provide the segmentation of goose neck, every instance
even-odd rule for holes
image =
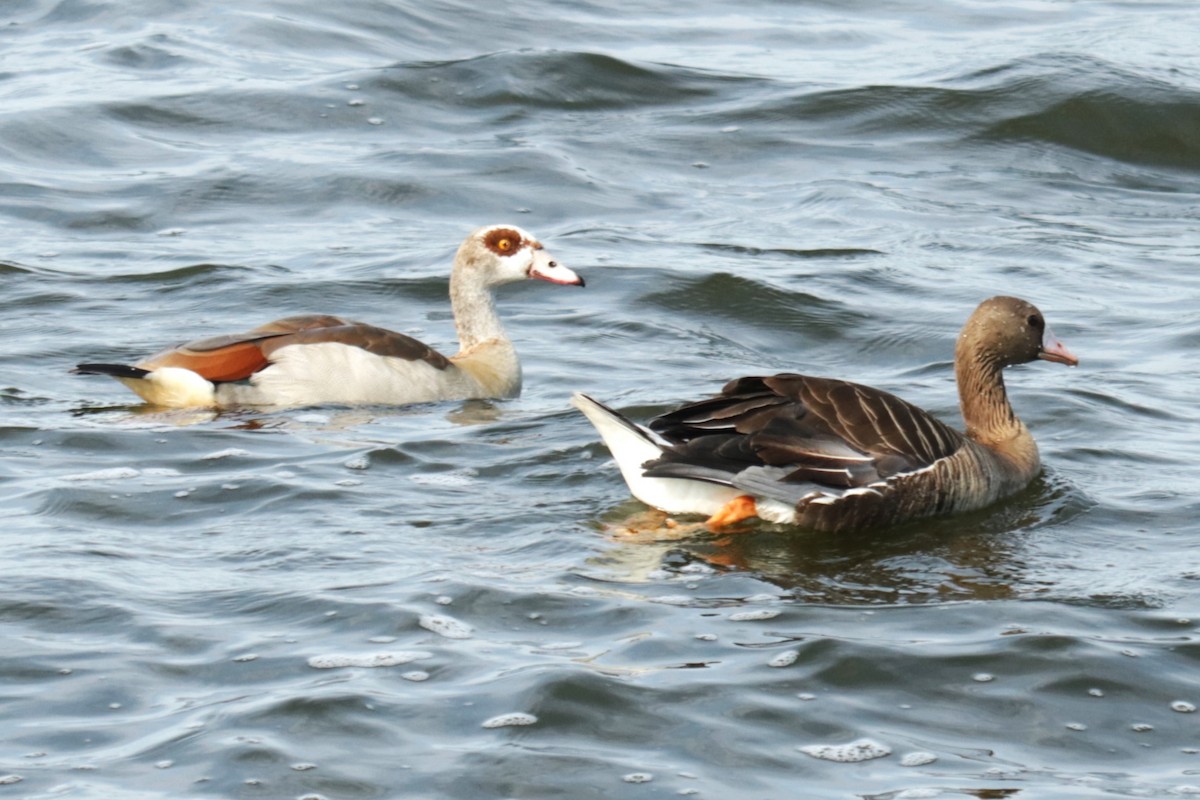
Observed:
[[[462,352],[470,351],[487,342],[507,342],[507,338],[495,308],[494,298],[490,287],[480,280],[477,270],[467,269],[455,269],[450,282],[450,293],[452,309]]]
[[[966,426],[967,435],[980,443],[994,447],[1028,433],[1024,425],[1017,416],[1008,398],[1002,372],[1003,365],[998,358],[991,357],[986,351],[965,345],[961,339],[956,357],[956,374],[961,410]]]

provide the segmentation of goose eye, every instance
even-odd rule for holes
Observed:
[[[1044,324],[1043,319],[1038,315],[1034,314],[1029,316],[1027,321],[1030,327],[1039,330],[1043,328]]]
[[[507,228],[490,230],[484,241],[485,246],[493,252],[499,255],[510,255],[515,253],[525,245],[524,237],[515,230]]]

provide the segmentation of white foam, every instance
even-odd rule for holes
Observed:
[[[467,624],[446,616],[436,615],[422,615],[419,621],[420,626],[446,638],[455,639],[467,639],[473,637],[473,629]]]
[[[843,745],[810,745],[797,747],[800,751],[815,758],[841,763],[855,763],[885,757],[891,754],[891,749],[880,743],[865,738]]]
[[[109,481],[134,479],[142,474],[139,470],[129,467],[117,467],[89,472],[63,476],[63,480],[72,481]]]
[[[251,455],[249,451],[239,448],[230,448],[213,452],[200,457],[201,460],[214,460],[233,457],[246,457]]]
[[[781,611],[776,609],[762,609],[762,610],[738,612],[730,615],[729,619],[733,621],[759,621],[772,619],[780,615]]]
[[[1185,701],[1175,701],[1171,703],[1172,710],[1181,713],[1194,713],[1198,708],[1192,703]]]
[[[900,760],[901,766],[910,767],[924,766],[933,763],[938,759],[938,755],[928,752],[918,751],[905,754]]]
[[[694,602],[694,597],[680,594],[681,595],[663,595],[646,598],[648,602],[673,606],[686,607]]]
[[[653,781],[654,777],[652,773],[631,773],[623,776],[622,781],[629,783],[647,783]]]
[[[352,667],[388,667],[406,664],[414,661],[432,657],[431,653],[420,651],[396,651],[398,652],[367,654],[334,654],[314,656],[308,659],[308,666],[317,669],[330,669]]]
[[[788,650],[777,654],[770,659],[767,663],[770,667],[780,668],[789,666],[795,663],[799,657],[799,651],[795,650]]]
[[[419,473],[411,475],[408,478],[417,484],[435,486],[458,487],[468,486],[476,482],[476,471],[472,469],[464,469],[450,472],[434,473]]]
[[[538,722],[537,717],[532,714],[521,712],[513,712],[511,713],[503,714],[490,718],[482,723],[482,728],[496,728],[516,726],[525,726],[532,725]]]

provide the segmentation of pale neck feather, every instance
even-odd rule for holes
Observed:
[[[486,342],[499,341],[509,341],[496,311],[491,285],[487,278],[488,273],[480,263],[460,253],[461,262],[456,265],[450,279],[450,298],[460,344],[460,356]]]
[[[460,345],[459,352],[450,360],[480,386],[477,396],[510,397],[518,394],[521,387],[521,372],[515,349],[506,334],[496,311],[492,289],[497,282],[492,270],[467,242],[459,250],[450,282],[450,297]]]
[[[969,438],[986,448],[1001,460],[1009,462],[1019,476],[1032,477],[1041,465],[1035,441],[1023,422],[1018,418],[1008,398],[1003,378],[1001,361],[982,346],[965,335],[960,337],[956,351],[955,364],[961,411],[966,425],[966,433]]]
[[[470,348],[465,348],[451,358],[452,363],[469,376],[480,386],[478,397],[514,397],[520,393],[522,378],[521,370],[515,349],[509,340],[501,338],[478,343]]]

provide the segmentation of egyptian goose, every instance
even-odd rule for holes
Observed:
[[[514,347],[505,334],[494,306],[492,288],[531,277],[557,284],[584,286],[584,279],[552,258],[532,235],[513,225],[494,225],[474,230],[458,248],[450,280],[450,296],[460,344],[458,354],[448,357],[410,336],[335,316],[307,315],[283,318],[246,332],[197,340],[158,353],[131,366],[99,363],[78,364],[74,373],[111,375],[151,404],[168,407],[224,407],[244,405],[386,404],[395,405],[452,399],[513,397],[521,390],[521,370]]]
[[[1051,332],[1038,308],[1015,297],[994,297],[980,304],[963,328],[956,345],[955,368],[966,433],[959,433],[920,409],[885,391],[839,380],[794,374],[740,378],[728,383],[717,397],[692,403],[653,419],[646,429],[584,394],[576,394],[571,401],[594,425],[614,457],[632,493],[643,502],[668,513],[706,514],[713,530],[753,517],[823,531],[850,531],[895,524],[914,519],[981,508],[1026,486],[1041,470],[1037,445],[1009,403],[1001,373],[1005,367],[1041,359],[1075,366],[1079,361]]]

